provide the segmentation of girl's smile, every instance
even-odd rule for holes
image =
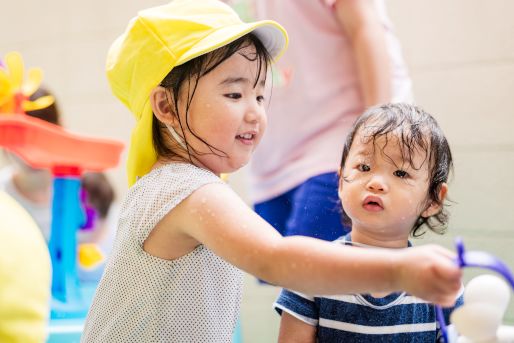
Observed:
[[[255,138],[257,135],[257,131],[255,130],[256,131],[252,131],[237,135],[236,138],[238,140],[243,144],[246,145],[254,145],[255,139]]]

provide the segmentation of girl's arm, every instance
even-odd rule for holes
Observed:
[[[173,230],[170,234],[187,236],[204,245],[228,262],[247,272],[276,285],[309,294],[330,294],[395,291],[404,290],[427,300],[445,305],[453,305],[455,296],[460,287],[460,271],[450,259],[452,253],[436,245],[390,251],[362,249],[341,246],[308,237],[296,236],[284,238],[272,227],[252,210],[225,184],[208,184],[195,191],[168,214],[158,226]]]
[[[281,320],[279,334],[278,343],[316,343],[316,337],[317,327],[308,324],[298,319],[284,311],[281,316]]]
[[[384,29],[377,12],[373,0],[339,0],[334,3],[335,14],[342,27],[350,41],[355,58],[361,91],[363,98],[366,107],[391,101],[392,93],[392,63],[388,54]]]

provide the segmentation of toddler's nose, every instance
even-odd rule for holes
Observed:
[[[377,175],[373,175],[366,185],[366,187],[369,191],[376,192],[383,192],[387,191],[387,186],[385,181],[381,176]]]

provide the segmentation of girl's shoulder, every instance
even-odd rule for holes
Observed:
[[[136,209],[150,208],[158,212],[170,210],[196,190],[207,184],[218,183],[224,183],[221,179],[210,171],[185,163],[169,163],[153,170],[138,180],[128,191],[121,209],[128,209],[132,211]]]
[[[161,189],[164,187],[168,187],[172,189],[177,188],[181,189],[186,188],[192,188],[193,190],[206,183],[219,183],[223,182],[220,178],[208,170],[200,168],[188,163],[168,163],[153,170],[138,180],[130,190],[137,192],[142,190],[140,189],[157,188]]]
[[[143,177],[138,180],[128,191],[122,204],[120,209],[119,226],[125,228],[124,232],[130,233],[131,237],[136,237],[137,241],[140,245],[146,240],[149,234],[159,222],[173,210],[174,216],[180,215],[180,211],[178,212],[174,210],[177,206],[183,202],[199,189],[208,184],[223,184],[222,180],[211,172],[185,163],[169,163],[153,170]]]

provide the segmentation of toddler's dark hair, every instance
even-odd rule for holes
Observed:
[[[365,139],[374,143],[380,137],[385,136],[387,141],[389,135],[393,133],[398,136],[402,159],[415,169],[423,167],[413,165],[414,154],[425,153],[424,163],[428,163],[429,178],[428,203],[435,202],[442,206],[440,212],[428,218],[419,217],[416,222],[411,232],[412,237],[419,237],[425,233],[421,228],[424,224],[431,230],[440,234],[444,233],[449,217],[448,213],[439,197],[439,193],[442,183],[446,183],[453,168],[452,155],[449,145],[437,121],[428,113],[419,107],[404,103],[397,103],[393,104],[386,104],[370,108],[361,116],[357,119],[347,137],[342,154],[341,165],[341,172],[343,169],[355,136],[361,128],[365,128]],[[351,219],[344,215],[343,221],[347,222]]]

